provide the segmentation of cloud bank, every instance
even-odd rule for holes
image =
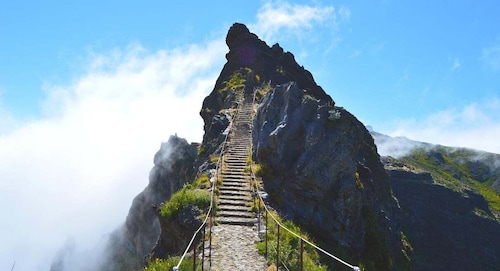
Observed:
[[[224,62],[224,56],[227,50],[222,36],[203,45],[195,45],[151,52],[137,44],[107,52],[90,52],[84,69],[85,73],[77,76],[68,85],[53,85],[46,83],[43,87],[47,97],[43,102],[43,116],[30,122],[20,123],[0,131],[0,208],[4,217],[0,239],[4,248],[0,254],[0,269],[9,270],[15,261],[15,271],[48,270],[51,262],[60,247],[67,247],[80,256],[84,254],[87,264],[105,236],[123,222],[134,196],[146,186],[154,154],[162,142],[175,133],[191,141],[201,141],[203,124],[199,112],[203,99],[211,90]],[[324,22],[333,13],[333,6],[324,8],[294,5],[282,2],[264,4],[257,15],[257,24],[250,25],[250,30],[259,34],[258,30],[269,35],[276,35],[283,30],[301,31],[311,29],[312,25]],[[0,119],[11,119],[9,114],[0,110]],[[343,10],[343,16],[349,16],[348,10]]]
[[[496,153],[500,153],[500,121],[500,98],[493,98],[486,101],[476,103],[472,103],[460,108],[457,107],[435,113],[422,119],[413,119],[401,121],[394,126],[396,127],[387,133],[392,136],[404,136],[414,140],[455,147],[466,147]]]
[[[3,218],[1,237],[3,249],[0,258],[1,269],[8,270],[16,262],[15,270],[48,270],[56,249],[71,240],[74,250],[92,250],[105,234],[113,229],[124,220],[132,199],[147,184],[148,172],[152,165],[153,155],[170,135],[177,133],[191,141],[201,141],[203,123],[198,113],[203,99],[211,90],[223,62],[226,48],[221,39],[202,46],[196,45],[168,50],[149,52],[138,45],[104,54],[92,54],[86,68],[87,72],[66,86],[44,86],[48,98],[44,102],[44,117],[22,125],[10,133],[0,137],[0,206]]]

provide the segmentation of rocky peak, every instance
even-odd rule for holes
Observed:
[[[336,106],[333,100],[314,80],[312,74],[297,63],[293,55],[276,44],[270,47],[242,24],[235,23],[230,29],[225,40],[230,50],[226,55],[227,61],[211,93],[205,99],[200,113],[204,120],[205,133],[202,146],[207,153],[216,152],[223,139],[222,132],[228,127],[231,117],[230,111],[235,107],[243,96],[259,105],[253,125],[253,146],[254,160],[266,167],[267,175],[262,179],[274,207],[286,216],[303,226],[317,240],[322,240],[330,251],[340,250],[348,254],[353,262],[364,260],[370,270],[385,270],[402,267],[407,261],[401,253],[403,249],[398,222],[399,208],[393,197],[389,181],[372,138],[365,126],[346,110]]]
[[[205,122],[205,133],[209,130],[214,115],[222,109],[229,107],[231,103],[228,103],[219,90],[224,89],[228,82],[235,72],[242,70],[246,70],[245,92],[252,95],[255,88],[265,83],[269,83],[273,85],[277,85],[292,81],[296,82],[300,88],[308,94],[318,99],[328,101],[333,104],[331,97],[325,93],[323,89],[317,85],[311,73],[296,63],[294,56],[290,52],[286,52],[277,44],[270,47],[263,41],[258,38],[255,34],[251,33],[245,25],[235,22],[228,32],[226,39],[229,51],[226,55],[227,62],[217,80],[213,91],[204,101],[201,115]],[[208,107],[216,112],[207,112]]]

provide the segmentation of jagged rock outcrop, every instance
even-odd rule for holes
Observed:
[[[193,167],[197,154],[197,145],[193,144],[189,144],[186,140],[172,135],[167,142],[161,144],[161,149],[154,155],[154,166],[150,172],[149,183],[147,187],[139,194],[134,199],[128,215],[125,224],[113,233],[109,242],[109,251],[113,252],[108,262],[103,265],[102,270],[134,270],[141,269],[144,265],[144,258],[149,254],[159,238],[161,230],[159,222],[156,215],[156,205],[169,199],[172,194],[182,188],[185,183],[192,180],[195,172]]]
[[[255,96],[255,103],[260,103],[253,129],[254,159],[265,167],[267,173],[263,180],[273,206],[279,211],[305,227],[306,231],[328,248],[339,253],[355,263],[362,261],[372,270],[387,270],[393,267],[404,268],[408,261],[402,254],[403,247],[398,220],[399,207],[392,196],[389,180],[381,163],[371,136],[362,124],[346,110],[335,106],[333,99],[316,84],[311,74],[296,63],[292,54],[284,51],[278,44],[270,47],[241,24],[233,24],[225,40],[230,50],[226,56],[227,60],[212,92],[204,101],[200,114],[204,120],[205,135],[202,145],[208,153],[214,152],[222,140],[220,134],[229,124],[230,116],[224,110],[235,106],[242,95]],[[236,85],[241,94],[237,96]]]
[[[398,217],[399,211],[397,203],[392,196],[389,180],[381,163],[371,135],[357,119],[344,109],[333,106],[329,100],[322,100],[308,94],[294,82],[277,86],[265,96],[257,111],[254,127],[254,159],[265,166],[264,184],[273,206],[290,218],[304,226],[311,235],[333,251],[340,251],[353,262],[364,261],[375,270],[387,270],[396,265],[399,269],[403,264],[402,245]]]
[[[205,99],[200,114],[204,121],[204,128],[205,134],[203,139],[207,153],[212,153],[215,147],[219,145],[222,140],[219,136],[221,131],[230,123],[221,111],[222,110],[235,107],[240,97],[235,94],[235,91],[222,91],[227,88],[228,82],[235,72],[241,72],[245,81],[244,88],[242,94],[253,95],[254,88],[265,83],[276,85],[292,81],[296,82],[298,86],[309,94],[320,99],[324,100],[333,104],[333,100],[325,93],[321,87],[316,84],[310,72],[297,64],[293,56],[290,52],[286,52],[277,44],[270,47],[263,41],[258,38],[255,34],[251,33],[245,25],[236,22],[229,30],[226,38],[226,42],[230,50],[226,55],[227,62],[224,66],[216,82],[214,89]]]
[[[157,258],[164,259],[170,256],[182,254],[188,245],[194,232],[199,228],[202,223],[201,217],[203,216],[204,212],[195,206],[189,205],[180,210],[178,215],[171,218],[169,217],[165,217],[158,213],[158,219],[161,226],[161,234],[152,251],[148,256],[149,259],[153,259]],[[197,238],[196,243],[199,239],[199,235]]]

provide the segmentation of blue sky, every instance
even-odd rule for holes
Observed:
[[[6,124],[0,129],[4,134],[24,123],[45,117],[44,106],[53,88],[70,86],[91,71],[90,64],[96,56],[109,55],[113,51],[127,52],[131,46],[141,46],[146,55],[204,44],[223,39],[228,27],[236,21],[246,24],[270,45],[278,41],[285,49],[294,53],[299,63],[311,71],[320,85],[342,106],[354,113],[361,121],[379,131],[395,135],[405,135],[415,139],[444,144],[450,140],[437,136],[428,121],[437,114],[447,113],[451,119],[441,124],[450,129],[470,130],[460,115],[466,107],[476,107],[477,115],[486,115],[487,125],[499,123],[497,104],[500,85],[500,22],[497,18],[500,5],[497,1],[483,1],[479,4],[471,1],[441,1],[437,3],[383,0],[379,1],[293,1],[287,2],[251,1],[235,4],[229,1],[220,1],[214,4],[204,1],[171,3],[164,1],[151,1],[146,4],[129,1],[87,1],[83,4],[69,4],[63,1],[21,2],[3,3],[0,12],[0,31],[3,41],[0,46],[0,117]],[[452,140],[451,145],[466,146],[500,152],[498,144],[490,147],[485,144],[470,145],[470,140]],[[220,70],[221,59],[216,59],[208,69]],[[280,21],[279,16],[267,17],[273,11],[289,19]],[[199,132],[193,139],[198,141],[201,137]],[[310,13],[304,12],[305,8],[311,8]],[[192,107],[199,108],[200,102]]]
[[[16,260],[16,270],[45,270],[56,250],[69,239],[78,244],[80,255],[87,255],[104,234],[120,224],[125,217],[132,199],[146,184],[154,153],[168,136],[175,133],[192,141],[201,141],[203,123],[198,114],[204,97],[210,92],[225,61],[226,46],[224,40],[228,28],[235,22],[244,23],[270,45],[279,42],[284,49],[293,53],[297,61],[312,73],[316,80],[337,103],[380,132],[445,145],[470,147],[500,153],[500,3],[496,1],[382,1],[218,1],[214,4],[207,1],[87,1],[80,3],[61,1],[3,1],[0,5],[0,193],[1,212],[12,219],[4,223],[1,239],[8,251],[0,253],[0,269],[9,269]]]

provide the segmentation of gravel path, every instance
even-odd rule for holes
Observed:
[[[265,258],[257,253],[256,244],[259,240],[257,232],[254,228],[246,226],[234,225],[218,225],[213,227],[212,234],[212,271],[230,271],[238,270],[253,271],[266,270],[267,267]]]

